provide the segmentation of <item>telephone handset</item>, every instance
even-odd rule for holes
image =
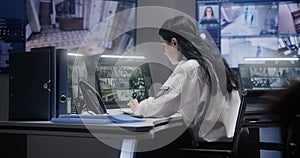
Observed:
[[[105,104],[100,95],[90,84],[82,80],[80,80],[79,83],[79,87],[81,91],[83,96],[83,100],[84,100],[87,107],[96,114],[105,114],[107,113],[107,109]]]

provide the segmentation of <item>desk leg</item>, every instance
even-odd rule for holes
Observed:
[[[122,144],[120,156],[120,158],[133,158],[134,156],[136,144],[137,141],[134,139],[123,139]]]

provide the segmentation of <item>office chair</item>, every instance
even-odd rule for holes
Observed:
[[[292,116],[288,119],[284,119],[280,117],[269,117],[272,115],[274,116],[270,110],[271,109],[267,109],[263,112],[250,113],[250,115],[257,115],[256,117],[257,119],[251,120],[255,117],[246,118],[242,126],[251,129],[255,129],[271,127],[280,127],[282,140],[281,142],[258,142],[258,150],[266,150],[281,151],[283,154],[283,158],[295,158],[297,150],[297,143],[293,139],[293,135],[295,135],[295,127],[297,116]],[[247,92],[251,94],[247,100],[245,100],[245,103],[250,105],[251,104],[259,103],[262,106],[271,106],[271,104],[280,101],[280,97],[285,93],[285,89],[277,89],[273,90],[251,90]],[[290,104],[293,102],[288,100],[281,100],[281,104],[285,105],[286,104]],[[276,112],[285,113],[284,109],[278,109],[281,110]],[[276,113],[275,116],[279,116]]]
[[[243,132],[245,132],[242,128],[244,120],[245,108],[246,110],[245,98],[247,94],[246,90],[241,93],[241,102],[240,104],[238,116],[235,129],[234,136],[231,142],[205,142],[201,143],[196,147],[185,147],[179,148],[180,155],[184,155],[184,157],[192,158],[194,157],[209,158],[207,157],[216,158],[220,157],[225,158],[237,158],[238,156],[238,150],[239,146],[240,138],[241,137]]]

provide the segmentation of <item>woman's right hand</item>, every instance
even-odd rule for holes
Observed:
[[[139,103],[137,99],[131,99],[128,103],[127,105],[131,107],[130,108],[134,113],[136,111],[136,107],[140,104]]]

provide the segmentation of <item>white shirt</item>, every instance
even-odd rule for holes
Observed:
[[[195,60],[185,60],[180,62],[177,66],[166,82],[163,85],[158,93],[155,97],[150,97],[140,102],[136,109],[135,113],[147,117],[149,116],[160,117],[170,116],[179,111],[182,115],[184,120],[192,131],[194,140],[199,141],[229,141],[233,136],[240,103],[240,97],[238,91],[233,91],[225,96],[222,95],[221,91],[215,95],[211,95],[210,83],[208,78],[203,69],[199,68],[199,63]]]

